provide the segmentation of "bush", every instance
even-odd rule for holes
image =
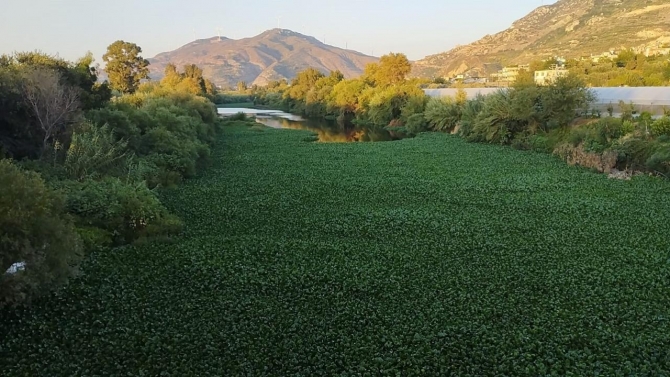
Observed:
[[[623,121],[621,131],[624,136],[632,133],[635,132],[636,127],[634,122],[630,121]]]
[[[526,130],[528,123],[523,114],[517,112],[516,95],[514,91],[500,91],[486,97],[484,101],[482,109],[473,122],[468,141],[483,141],[495,144],[507,144],[514,139],[515,134]]]
[[[100,127],[108,125],[118,140],[126,140],[131,148],[136,149],[141,133],[139,127],[131,120],[126,112],[112,108],[103,108],[101,109],[91,110],[86,113],[85,116],[93,125]]]
[[[409,134],[416,134],[422,132],[428,131],[428,125],[426,120],[423,114],[412,114],[407,120],[405,124],[405,128]]]
[[[553,147],[549,138],[545,136],[537,135],[531,135],[529,139],[529,144],[531,149],[535,151],[549,153],[553,152]]]
[[[104,162],[98,158],[104,154],[114,153],[119,159],[123,159],[122,146],[127,142],[127,158],[132,159],[133,152],[146,169],[144,177],[151,188],[159,185],[170,186],[195,175],[198,168],[205,166],[209,163],[210,150],[209,145],[215,141],[217,130],[222,124],[213,104],[206,99],[189,94],[162,90],[148,85],[143,92],[139,92],[131,96],[123,96],[106,108],[88,112],[87,117],[102,130],[79,135],[80,138],[88,138],[101,145],[88,149],[86,157],[75,161],[80,164],[85,163],[91,164]],[[65,164],[72,170],[78,170],[74,175],[81,179],[81,168],[69,162]],[[106,171],[99,174],[117,176],[119,174]],[[113,133],[116,142],[105,136]],[[115,168],[123,165],[114,163]]]
[[[431,98],[426,106],[425,117],[432,130],[446,132],[453,130],[461,119],[462,113],[462,106],[456,102],[453,98],[449,97],[443,98]]]
[[[462,108],[462,113],[460,122],[459,127],[458,134],[468,140],[471,140],[474,130],[473,132],[474,123],[477,117],[482,110],[484,106],[485,101],[485,97],[481,94],[473,99],[466,101]]]
[[[35,173],[22,171],[7,160],[0,160],[0,167],[0,224],[0,307],[25,302],[38,295],[46,292],[64,282],[76,271],[76,267],[82,253],[81,243],[72,223],[64,211],[62,197],[46,187],[43,180]],[[25,263],[25,269],[14,274],[5,273],[10,266],[21,262]]]
[[[568,141],[575,147],[582,143],[586,152],[600,153],[611,147],[613,143],[626,134],[631,127],[630,122],[615,118],[603,118],[596,122],[573,129],[568,136]]]
[[[173,215],[169,214],[152,191],[142,182],[131,184],[125,183],[118,179],[109,177],[102,180],[86,180],[82,182],[69,181],[61,182],[60,187],[66,194],[66,207],[69,212],[76,216],[78,225],[83,228],[95,227],[105,232],[91,235],[89,239],[103,239],[107,237],[116,245],[130,243],[144,237],[151,237],[175,234],[181,230],[181,224]]]
[[[245,113],[241,112],[239,112],[231,116],[225,118],[225,120],[230,121],[244,121],[248,120],[248,118]]]
[[[141,144],[141,155],[145,156],[144,160],[149,162],[154,165],[160,170],[164,170],[177,173],[183,178],[195,176],[197,161],[201,156],[204,158],[208,155],[208,147],[198,142],[182,138],[176,134],[164,128],[157,128],[149,132],[143,136]],[[175,182],[160,182],[166,185]]]
[[[664,136],[662,135],[670,136],[670,116],[665,116],[653,122],[650,126],[650,130],[653,136],[658,136]]]
[[[665,147],[661,148],[654,153],[646,162],[646,167],[650,170],[654,172],[659,173],[663,175],[667,178],[670,178],[670,146],[666,145]]]
[[[67,151],[64,163],[64,168],[70,179],[81,180],[88,178],[96,178],[107,175],[112,176],[120,176],[124,171],[128,157],[127,144],[125,140],[117,141],[110,127],[106,125],[99,127],[88,124],[84,124],[79,126],[78,130],[73,133],[70,145]]]

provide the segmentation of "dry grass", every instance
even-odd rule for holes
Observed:
[[[577,165],[589,168],[595,169],[600,172],[606,173],[610,173],[615,169],[617,161],[617,153],[610,151],[602,153],[596,153],[585,151],[582,144],[576,147],[569,144],[563,144],[555,149],[554,154],[557,155],[571,165]]]

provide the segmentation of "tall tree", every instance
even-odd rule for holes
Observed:
[[[183,75],[186,81],[189,81],[190,86],[198,89],[196,95],[201,95],[206,93],[206,89],[205,80],[203,76],[203,70],[194,64],[188,64],[184,66],[184,73]]]
[[[172,63],[168,63],[164,71],[164,76],[162,80],[161,79],[161,84],[169,88],[174,88],[180,83],[182,79],[182,75],[178,71],[176,65]]]
[[[237,91],[243,93],[241,92],[246,92],[248,88],[247,83],[244,81],[239,81],[237,84]]]
[[[134,93],[142,79],[149,79],[148,61],[141,56],[142,49],[136,44],[120,40],[111,44],[107,49],[107,53],[103,56],[103,60],[106,64],[106,70],[112,88],[123,93]]]
[[[111,92],[107,83],[98,83],[98,71],[94,64],[93,54],[89,52],[75,62],[70,62],[56,56],[52,56],[41,52],[17,52],[12,56],[8,62],[16,67],[29,69],[41,67],[56,71],[60,75],[60,79],[62,83],[79,89],[79,95],[82,108],[85,110],[102,107],[111,97]]]
[[[401,53],[391,53],[381,57],[380,59],[378,68],[375,75],[376,82],[381,85],[391,85],[400,83],[405,81],[406,76],[411,72],[411,64],[406,56]]]

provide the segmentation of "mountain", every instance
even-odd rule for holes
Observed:
[[[184,64],[195,64],[202,68],[205,76],[220,86],[234,86],[241,81],[251,84],[263,85],[272,80],[285,79],[292,79],[299,71],[312,67],[327,73],[333,70],[339,70],[348,78],[360,75],[368,63],[375,62],[379,59],[351,50],[347,50],[324,44],[315,38],[285,29],[272,29],[254,37],[236,40],[223,37],[217,37],[196,40],[170,52],[161,53],[149,60],[152,79],[162,77],[165,66],[170,62],[181,68]]]
[[[523,18],[513,23],[510,28],[494,35],[488,35],[471,44],[457,47],[447,52],[429,56],[414,63],[413,75],[427,77],[450,76],[463,73],[474,75],[484,75],[500,69],[503,65],[522,64],[551,57],[578,58],[584,56],[599,55],[612,49],[633,48],[646,48],[670,47],[670,0],[561,0],[553,4],[539,7]]]

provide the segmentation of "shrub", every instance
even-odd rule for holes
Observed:
[[[552,127],[568,125],[575,117],[576,113],[582,112],[586,113],[595,99],[595,95],[591,90],[587,88],[584,82],[575,76],[559,77],[554,84],[546,87],[525,89],[525,91],[529,91],[537,90],[536,93],[530,93],[532,106],[535,113],[533,117],[547,130]]]
[[[670,178],[670,146],[666,144],[666,146],[658,149],[646,162],[646,167],[652,171],[659,173],[663,175],[668,178]]]
[[[432,130],[445,132],[453,130],[461,119],[462,113],[462,106],[457,103],[452,97],[447,97],[443,98],[431,98],[426,106],[425,114],[425,118],[429,124]]]
[[[644,111],[635,119],[639,122],[645,122],[649,123],[653,122],[653,117],[651,113],[646,111]]]
[[[141,155],[145,156],[145,160],[155,165],[157,168],[178,173],[180,176],[185,178],[194,176],[196,172],[196,167],[198,159],[207,157],[210,149],[204,144],[184,138],[180,137],[176,134],[164,128],[157,128],[149,132],[142,137],[141,146]]]
[[[19,304],[48,291],[62,283],[76,271],[76,267],[81,255],[81,243],[69,218],[64,212],[62,197],[45,186],[44,182],[36,173],[20,171],[15,165],[6,160],[0,160],[0,167],[0,226],[0,306]],[[5,273],[10,266],[21,262],[25,263],[25,269],[14,274]]]
[[[99,127],[102,127],[108,125],[118,140],[126,140],[131,148],[136,148],[141,134],[138,125],[131,121],[131,120],[126,112],[112,108],[102,108],[88,111],[85,116],[91,123]]]
[[[475,119],[468,140],[473,141],[483,141],[496,144],[507,144],[514,139],[515,134],[527,130],[528,121],[525,115],[517,111],[518,105],[516,92],[510,91],[500,91],[485,98],[482,109]]]
[[[246,121],[248,118],[246,114],[242,112],[239,112],[231,116],[225,118],[225,120],[230,121]]]
[[[422,132],[428,131],[428,125],[426,120],[423,114],[412,114],[407,120],[405,124],[405,128],[409,134],[416,134]]]
[[[621,114],[621,119],[625,121],[626,120],[632,120],[637,111],[633,103],[626,104],[624,101],[619,101],[619,106],[622,116]]]
[[[73,133],[70,145],[67,151],[64,163],[64,168],[70,179],[81,180],[88,178],[97,178],[105,175],[114,176],[119,176],[123,173],[126,166],[126,161],[128,157],[127,144],[125,140],[117,141],[110,127],[106,125],[99,127],[88,124],[79,125],[79,129]]]
[[[534,151],[541,152],[550,153],[553,149],[550,140],[547,136],[541,135],[528,135],[527,141],[529,149]]]
[[[485,98],[483,95],[479,95],[473,99],[466,101],[464,105],[463,105],[460,123],[458,131],[459,135],[467,139],[470,139],[473,133],[473,129],[474,123],[478,115],[482,110],[485,102]]]
[[[630,121],[626,120],[628,121],[623,121],[622,125],[621,130],[622,135],[626,135],[630,134],[634,132],[636,127],[635,125],[636,124],[631,121]]]
[[[611,146],[618,139],[625,135],[627,130],[631,127],[632,122],[614,118],[603,118],[596,122],[573,129],[568,136],[568,141],[575,147],[582,143],[585,151],[590,152],[601,153]],[[623,122],[629,122],[625,126]]]
[[[123,182],[117,178],[108,178],[101,180],[86,180],[82,182],[69,181],[61,182],[60,187],[66,194],[66,206],[68,211],[77,217],[77,223],[83,228],[95,227],[101,229],[104,233],[94,235],[95,238],[104,238],[103,235],[109,237],[116,245],[134,242],[139,238],[174,234],[180,231],[180,223],[174,216],[169,214],[152,191],[147,188],[143,181],[130,184]]]
[[[650,130],[653,136],[660,136],[665,135],[670,136],[670,116],[665,116],[653,122],[650,126]]]

